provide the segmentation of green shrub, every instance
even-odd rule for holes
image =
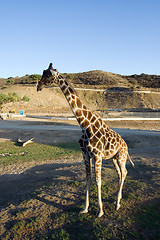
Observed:
[[[31,99],[25,95],[24,96],[22,99],[22,101],[29,101]]]
[[[19,96],[18,97],[17,93],[13,92],[9,92],[11,93],[8,93],[8,101],[11,102],[17,102],[21,100]]]
[[[7,80],[8,85],[9,84],[12,84],[16,81],[11,77],[10,76]]]
[[[14,92],[10,92],[9,94],[8,92],[8,95],[2,93],[1,95],[0,93],[0,105],[1,107],[3,103],[4,104],[10,102],[15,102],[24,101],[28,101],[31,99],[25,95],[23,98],[21,98],[17,95],[18,94]]]
[[[30,74],[30,78],[34,80],[40,80],[41,79],[41,75],[36,74],[32,74],[31,76]]]
[[[8,96],[7,95],[2,93],[1,95],[0,93],[0,105],[2,105],[2,104],[7,102],[8,100]]]

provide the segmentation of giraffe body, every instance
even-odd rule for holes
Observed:
[[[101,175],[102,159],[111,159],[115,167],[118,174],[119,180],[119,187],[117,199],[117,204],[116,209],[118,210],[120,207],[120,201],[122,197],[122,192],[123,184],[127,174],[126,165],[128,154],[128,149],[127,145],[121,136],[117,133],[108,127],[98,115],[93,113],[82,103],[80,99],[77,95],[73,87],[69,84],[67,80],[62,77],[57,71],[57,70],[52,68],[52,63],[47,70],[44,70],[42,77],[37,86],[37,91],[41,91],[44,85],[48,85],[53,82],[56,81],[64,94],[82,130],[82,135],[79,141],[80,147],[82,151],[85,165],[86,169],[86,193],[85,206],[81,213],[87,213],[89,205],[89,191],[91,182],[92,160],[93,160],[95,167],[95,172],[97,187],[99,208],[98,215],[100,218],[103,214],[103,210],[101,196]],[[129,161],[133,164],[131,160]]]

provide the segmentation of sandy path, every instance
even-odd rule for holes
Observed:
[[[28,138],[28,139],[33,137],[35,142],[46,144],[52,144],[64,142],[71,142],[78,141],[81,135],[81,130],[79,126],[73,125],[57,125],[56,123],[42,120],[36,121],[38,120],[32,120],[28,121],[24,120],[8,120],[2,121],[1,119],[0,124],[0,142],[7,140],[17,141],[18,138],[24,139]],[[117,128],[112,128],[117,132],[124,138],[127,143],[129,148],[129,152],[133,160],[140,158],[149,158],[153,160],[156,159],[156,160],[160,159],[160,131],[142,130],[137,129]],[[31,168],[42,163],[32,162],[34,163],[24,163],[18,166],[16,165],[11,167],[3,168],[1,172],[2,175],[6,173],[21,173],[27,169]],[[71,157],[66,159],[59,159],[58,162],[60,164],[72,163],[74,161]],[[82,158],[75,160],[78,162],[82,162]],[[141,126],[135,125],[139,128]],[[46,163],[49,164],[49,162]]]
[[[47,144],[57,143],[64,142],[69,142],[78,141],[81,135],[81,130],[79,126],[73,125],[57,125],[56,123],[42,120],[37,121],[15,120],[7,120],[3,121],[0,121],[0,141],[9,140],[16,141],[19,137],[22,139],[34,137],[34,141],[37,142]],[[117,132],[125,139],[129,147],[129,151],[132,155],[136,155],[140,154],[144,156],[148,156],[159,157],[160,155],[160,147],[159,149],[160,141],[160,132],[158,131],[145,130],[121,128],[112,128]]]

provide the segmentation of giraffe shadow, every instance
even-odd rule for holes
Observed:
[[[159,168],[157,159],[151,158],[153,159],[141,158],[137,158],[136,164],[134,169],[130,168],[129,176],[128,177],[128,181],[132,183],[133,186],[132,187],[133,191],[140,188],[141,189],[145,189],[145,191],[155,192],[158,188],[159,190]],[[134,183],[133,181],[134,179]]]
[[[0,210],[12,204],[13,205],[17,206],[25,201],[29,201],[32,199],[38,199],[38,200],[51,205],[59,209],[65,208],[65,201],[69,205],[75,204],[76,197],[70,202],[70,195],[74,195],[75,190],[73,184],[78,182],[79,176],[78,172],[81,171],[80,175],[83,175],[83,168],[81,163],[76,163],[74,164],[45,164],[34,167],[20,174],[6,174],[0,176]],[[80,184],[82,181],[80,179]]]

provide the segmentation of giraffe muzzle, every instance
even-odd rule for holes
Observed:
[[[37,86],[37,92],[41,91],[42,90],[42,86],[38,85]]]

